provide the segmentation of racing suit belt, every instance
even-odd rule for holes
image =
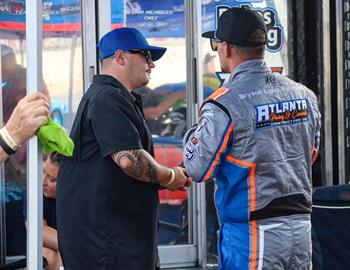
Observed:
[[[312,207],[312,202],[308,201],[304,194],[294,194],[281,197],[273,199],[267,206],[261,209],[254,211],[250,212],[250,220],[256,220],[275,217],[284,216],[288,216],[298,214],[310,214]]]

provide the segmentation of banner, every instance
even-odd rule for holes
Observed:
[[[81,4],[80,0],[56,0],[48,1],[44,0],[42,3],[43,21],[43,32],[72,32],[81,31]],[[25,25],[26,5],[26,0],[0,0],[0,29],[12,31],[25,31],[26,27]],[[113,24],[120,26],[124,24],[124,1],[112,1],[118,3],[113,11]]]
[[[169,0],[165,1],[153,0],[113,0],[111,8],[111,24],[114,29],[125,25],[139,29],[146,37],[185,37],[185,7],[184,0]],[[283,31],[273,0],[257,0],[253,1],[233,0],[202,0],[202,32],[211,30],[215,30],[217,19],[222,12],[229,7],[244,6],[258,11],[263,17],[266,23],[268,31],[268,42],[267,46],[268,50],[275,52],[280,50],[283,45]],[[43,0],[43,32],[68,32],[81,31],[81,2],[78,0],[53,0],[51,1]],[[25,0],[2,0],[0,3],[0,29],[16,31],[25,31]],[[256,4],[265,7],[255,7]]]

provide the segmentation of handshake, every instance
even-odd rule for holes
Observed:
[[[163,182],[164,183],[160,183],[160,185],[168,189],[173,191],[183,189],[192,185],[192,180],[187,173],[185,169],[185,168],[177,166],[173,168],[169,168],[170,172],[170,176],[168,180]]]

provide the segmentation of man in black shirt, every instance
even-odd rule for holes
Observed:
[[[173,190],[188,186],[191,182],[183,168],[175,167],[171,169],[160,165],[153,159],[153,145],[151,135],[145,122],[140,97],[131,91],[147,84],[150,78],[151,69],[155,67],[153,62],[161,58],[166,49],[149,45],[140,32],[132,28],[120,28],[107,33],[98,44],[101,74],[94,77],[94,81],[82,99],[71,132],[71,136],[75,144],[74,157],[64,160],[59,175],[57,191],[57,217],[59,246],[65,270],[96,269],[112,270],[121,269],[155,269],[157,260],[158,192],[160,186]]]

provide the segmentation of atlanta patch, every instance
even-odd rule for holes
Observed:
[[[293,124],[302,122],[308,120],[309,111],[307,99],[296,99],[294,100],[282,101],[282,102],[266,104],[255,106],[256,110],[256,129],[268,127],[273,127],[283,125]]]

